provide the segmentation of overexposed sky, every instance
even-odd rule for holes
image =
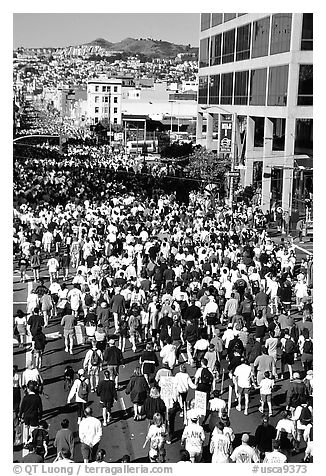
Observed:
[[[179,44],[190,44],[198,47],[199,25],[199,14],[195,13],[13,13],[13,45],[15,49],[20,46],[27,47],[58,47],[83,44],[99,38],[103,38],[111,42],[118,42],[128,37],[137,38],[150,38],[167,41]]]

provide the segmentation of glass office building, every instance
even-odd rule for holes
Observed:
[[[252,186],[256,190],[260,206],[264,210],[270,209],[277,203],[290,212],[301,209],[305,201],[312,193],[313,81],[313,13],[276,13],[272,14],[236,13],[202,13],[200,24],[199,83],[196,142],[220,154],[226,152],[221,147],[222,134],[213,130],[213,124],[232,119],[234,129],[230,154],[234,154],[240,168],[240,179],[243,186]]]

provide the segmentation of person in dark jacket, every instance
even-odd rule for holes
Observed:
[[[115,386],[118,391],[119,385],[119,366],[124,364],[124,360],[122,352],[119,348],[115,346],[115,342],[114,339],[110,339],[106,348],[103,355],[103,359],[107,364],[107,369],[115,380]]]
[[[290,384],[287,394],[287,409],[293,408],[294,410],[297,406],[301,405],[302,401],[306,399],[309,395],[308,394],[307,388],[305,384],[300,377],[300,374],[297,372],[293,372],[293,380]]]
[[[144,412],[148,420],[152,420],[153,416],[156,413],[160,413],[162,416],[164,420],[166,416],[166,407],[164,401],[161,399],[159,390],[157,387],[153,387],[150,389],[150,393],[149,395],[146,399],[144,403]]]
[[[191,300],[191,305],[185,310],[184,315],[184,319],[193,323],[197,324],[200,320],[201,315],[201,311],[199,307],[195,304],[196,300],[194,299]]]
[[[103,420],[103,427],[110,423],[111,415],[111,409],[113,405],[114,401],[117,401],[117,393],[114,382],[111,377],[111,373],[106,370],[104,373],[104,379],[100,381],[97,390],[97,394],[100,398],[100,402],[102,406]]]
[[[141,369],[144,376],[149,385],[155,371],[155,369],[159,364],[158,359],[156,353],[154,352],[152,343],[147,343],[146,346],[145,350],[141,356],[140,359]]]
[[[33,430],[38,427],[42,416],[43,409],[41,397],[37,393],[36,389],[37,385],[35,381],[30,381],[27,386],[27,393],[24,397],[21,404],[19,417],[23,420],[24,425],[23,430],[23,439],[25,444],[26,444]]]
[[[276,438],[276,433],[277,435],[276,429],[273,425],[269,423],[269,418],[266,414],[262,418],[262,424],[256,428],[255,437],[255,445],[260,454],[261,461],[263,461],[266,452],[272,452],[272,440]]]
[[[185,340],[187,344],[187,348],[188,364],[191,364],[193,360],[194,356],[194,346],[197,340],[198,334],[198,330],[195,324],[193,324],[189,319],[185,328],[184,335],[184,340]]]
[[[126,304],[124,296],[120,293],[120,289],[118,287],[117,290],[117,294],[112,297],[110,302],[111,312],[113,313],[115,329],[115,332],[118,333],[119,329],[119,317],[125,313]]]
[[[147,397],[149,391],[149,387],[147,382],[144,376],[141,372],[140,366],[135,368],[134,373],[129,382],[125,391],[126,394],[129,395],[134,407],[134,420],[140,420],[142,417],[142,408],[145,401]]]

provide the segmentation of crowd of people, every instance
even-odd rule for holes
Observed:
[[[143,448],[149,446],[148,457],[150,462],[165,462],[166,445],[176,442],[175,419],[179,412],[185,422],[181,442],[180,461],[289,463],[295,454],[302,452],[303,461],[312,461],[313,331],[312,256],[299,262],[291,239],[272,240],[267,234],[264,215],[257,206],[239,204],[232,211],[225,205],[212,210],[210,199],[196,192],[191,193],[188,205],[178,203],[173,195],[152,195],[131,180],[122,185],[102,174],[103,158],[99,151],[100,168],[97,162],[97,153],[90,148],[85,159],[79,150],[59,161],[43,158],[16,159],[14,186],[17,201],[14,211],[14,250],[21,282],[26,282],[32,272],[34,285],[27,299],[27,310],[19,309],[14,316],[14,332],[22,349],[32,349],[32,360],[21,376],[14,367],[14,424],[18,440],[20,421],[23,425],[22,441],[29,451],[23,462],[41,462],[47,457],[49,442],[47,423],[42,417],[43,380],[43,356],[46,345],[46,329],[55,317],[60,317],[65,353],[73,355],[77,345],[86,347],[84,361],[79,369],[66,368],[65,381],[68,391],[67,403],[75,401],[77,405],[79,438],[84,462],[105,462],[105,451],[100,448],[103,428],[112,422],[112,408],[120,391],[131,397],[134,421],[147,419],[149,425]],[[236,446],[229,416],[233,402],[237,411],[250,419],[252,396],[259,392],[262,421],[253,435],[243,434],[240,445]],[[54,441],[58,461],[74,462],[74,441],[68,420],[64,419]],[[119,371],[124,364],[124,353],[130,350],[139,356],[139,362],[125,389],[119,385]],[[288,381],[287,400],[283,407],[275,404],[273,393],[277,382]],[[196,400],[188,397],[193,390],[206,394],[206,413],[202,416],[196,409]],[[88,402],[91,393],[97,394],[103,410],[102,415],[96,419]],[[164,378],[174,376],[174,391],[168,400],[164,395]],[[276,413],[281,416],[275,426],[269,421]],[[42,278],[42,266],[49,270]],[[225,389],[229,389],[231,400],[226,396]]]

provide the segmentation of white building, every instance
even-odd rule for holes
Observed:
[[[313,98],[312,84],[313,76],[313,14],[303,13],[247,13],[203,13],[201,17],[199,73],[199,85],[196,138],[198,143],[218,152],[230,152],[246,167],[241,172],[241,181],[244,186],[252,185],[261,192],[261,208],[266,211],[276,202],[281,203],[284,210],[298,209],[312,191],[312,162]],[[235,126],[232,134],[227,121]]]
[[[102,119],[108,119],[113,124],[121,124],[122,108],[121,109],[122,93],[122,83],[121,79],[117,79],[104,77],[94,79],[87,81],[87,120],[89,124],[97,124]]]

